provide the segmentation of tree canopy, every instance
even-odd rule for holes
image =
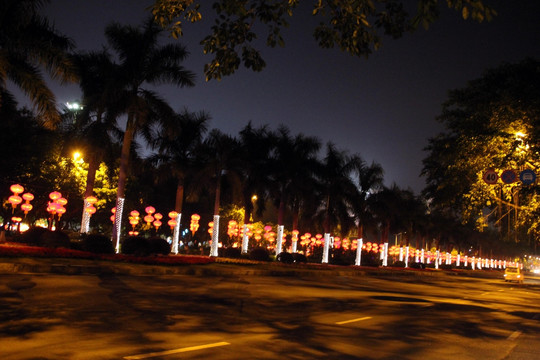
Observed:
[[[424,160],[423,174],[427,179],[426,193],[436,208],[452,209],[464,223],[473,223],[481,230],[490,225],[498,228],[501,235],[517,240],[526,236],[538,237],[540,224],[538,220],[540,187],[517,180],[511,182],[500,179],[494,184],[488,184],[483,177],[489,168],[500,176],[505,170],[512,171],[517,175],[525,169],[536,171],[540,168],[540,97],[540,61],[533,59],[527,59],[515,64],[507,63],[485,72],[482,77],[469,82],[465,88],[451,91],[439,119],[446,128],[444,132],[429,140],[428,155]]]
[[[476,21],[490,20],[496,14],[495,10],[485,5],[483,0],[417,0],[415,9],[405,0],[357,0],[353,1],[325,0],[312,1],[311,8],[301,6],[299,0],[280,0],[276,1],[260,0],[215,0],[212,4],[212,10],[201,10],[201,2],[192,0],[155,0],[151,10],[156,21],[164,27],[169,29],[173,37],[177,38],[183,34],[185,23],[201,21],[205,17],[215,18],[209,33],[201,42],[204,47],[204,53],[213,55],[213,59],[205,65],[206,79],[220,79],[235,72],[241,64],[255,71],[261,71],[265,66],[265,62],[255,44],[259,38],[265,38],[267,47],[284,46],[281,30],[289,25],[289,20],[295,12],[307,11],[321,20],[312,34],[320,47],[325,48],[337,47],[354,56],[367,56],[381,46],[383,37],[399,38],[421,26],[426,28],[438,18],[442,3],[459,12],[464,19],[472,19]]]

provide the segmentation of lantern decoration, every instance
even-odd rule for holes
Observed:
[[[112,222],[114,226],[115,221],[116,207],[113,207],[111,210],[112,215],[111,215],[110,219]]]
[[[198,230],[199,226],[200,215],[196,214],[191,215],[190,230],[192,233],[193,234]],[[212,223],[212,230],[213,228],[213,221]]]
[[[254,237],[257,242],[261,240],[262,238],[262,233],[263,229],[259,228],[257,228],[256,230],[255,228],[255,233]]]
[[[208,225],[208,232],[211,236],[213,234],[213,230],[214,222],[209,222]]]
[[[170,211],[168,215],[170,219],[167,223],[170,226],[171,230],[172,232],[174,228],[177,224],[176,218],[178,214],[176,211]]]
[[[24,191],[24,187],[19,184],[13,184],[14,185],[11,185],[10,189],[16,196]]]
[[[58,221],[66,211],[64,206],[68,203],[67,199],[63,198],[61,193],[57,191],[54,191],[49,194],[49,198],[53,200],[48,202],[47,210],[51,215],[51,220],[50,227],[52,230],[55,215],[58,215]]]
[[[13,193],[13,195],[8,198],[8,202],[12,205],[14,212],[15,208],[24,200],[18,195],[24,191],[24,187],[18,184],[14,184],[12,185],[11,185],[10,189]]]
[[[334,244],[335,248],[339,249],[340,247],[341,249],[341,239],[339,237],[335,237],[334,240]]]
[[[134,234],[136,225],[139,223],[139,212],[135,210],[134,210],[130,212],[129,221],[132,227],[132,231],[129,232]]]
[[[21,204],[21,208],[23,211],[26,217],[26,215],[27,215],[29,211],[31,211],[33,207],[32,205],[28,203],[23,203],[25,204]]]
[[[11,204],[13,208],[13,211],[21,202],[22,204],[23,199],[19,196],[17,195],[13,195],[9,197],[8,200]]]
[[[265,234],[263,235],[266,241],[268,241],[270,244],[269,248],[272,248],[273,245],[271,244],[275,241],[276,233],[272,231],[272,226],[268,225],[264,227]]]
[[[149,206],[145,208],[145,212],[148,214],[143,218],[149,227],[154,220],[154,217],[151,215],[155,213],[155,208],[151,206]]]
[[[93,205],[97,202],[97,198],[93,196],[89,196],[85,198],[85,203],[89,204],[88,205],[84,210],[90,216],[91,216],[96,213],[97,210],[95,206]]]
[[[162,224],[162,222],[160,221],[163,217],[164,216],[160,213],[156,213],[154,214],[155,222],[154,220],[153,224],[157,231]]]
[[[232,238],[238,236],[239,233],[238,224],[235,220],[230,220],[228,224],[228,228],[227,232],[228,236]]]

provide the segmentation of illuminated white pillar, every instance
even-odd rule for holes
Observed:
[[[296,253],[297,252],[297,248],[298,238],[293,236],[291,250],[292,253]]]
[[[468,257],[469,256],[465,255],[464,260],[464,267],[467,267],[468,265]]]
[[[475,258],[474,255],[471,261],[471,264],[472,270],[475,270]]]
[[[277,255],[282,252],[282,245],[284,229],[284,225],[278,225],[277,230],[276,249],[275,251],[276,255]]]
[[[456,262],[456,266],[459,267],[460,265],[460,254],[457,254]]]
[[[218,215],[214,215],[213,220],[213,224],[212,240],[210,252],[210,256],[217,257],[218,257],[219,234],[219,220],[220,216]]]
[[[120,253],[120,247],[121,229],[121,225],[123,210],[125,199],[126,198],[117,198],[115,215],[114,230],[113,234],[114,234],[113,240],[115,245],[115,249],[116,253]]]
[[[420,262],[423,263],[425,262],[425,250],[423,249],[421,249],[421,253]]]
[[[385,266],[385,268],[388,264],[388,250],[389,246],[388,242],[385,242],[384,245],[383,249],[384,253],[383,262],[383,266]]]
[[[403,249],[400,245],[399,252],[399,261],[403,261]]]
[[[177,255],[179,251],[178,249],[179,245],[179,240],[181,224],[181,213],[177,213],[176,219],[176,223],[173,232],[172,252]]]
[[[248,252],[248,245],[249,241],[248,230],[248,225],[246,224],[243,225],[242,240],[242,253],[245,254]]]
[[[439,250],[436,250],[435,268],[436,269],[440,268],[439,267],[439,262],[440,254]]]
[[[361,264],[361,254],[363,243],[363,239],[361,238],[359,239],[357,239],[357,247],[355,263],[356,266],[360,266]]]
[[[89,207],[93,205],[86,200],[88,199],[84,199],[83,211],[82,215],[81,226],[80,232],[81,234],[90,232],[89,231],[89,227],[91,215],[85,210]]]
[[[323,252],[322,263],[328,263],[329,250],[330,242],[330,235],[331,234],[328,233],[324,234],[324,243]]]
[[[409,246],[406,246],[405,251],[405,267],[408,267],[409,257]]]

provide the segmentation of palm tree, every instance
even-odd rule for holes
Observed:
[[[181,62],[185,59],[188,53],[183,46],[176,44],[159,45],[159,35],[163,30],[150,20],[141,28],[115,24],[109,25],[106,29],[107,40],[118,56],[120,61],[117,79],[122,86],[122,92],[117,104],[121,110],[128,114],[121,152],[118,180],[115,223],[113,229],[113,239],[116,243],[116,248],[119,252],[120,229],[131,144],[137,132],[149,137],[154,124],[172,119],[170,107],[152,91],[144,89],[142,85],[149,84],[158,85],[164,83],[170,83],[181,87],[194,85],[194,75],[181,66]]]
[[[264,209],[264,203],[267,197],[269,162],[274,141],[270,132],[266,126],[254,129],[250,121],[239,133],[240,156],[239,169],[241,176],[242,198],[245,211],[244,214],[244,224],[249,224],[252,219],[252,215],[254,208],[254,195],[256,196],[259,212]]]
[[[202,161],[202,165],[198,183],[201,185],[207,180],[213,183],[214,189],[214,204],[213,208],[214,220],[213,232],[212,237],[211,256],[218,256],[218,247],[219,219],[221,199],[222,182],[226,179],[234,183],[239,187],[240,181],[239,170],[240,156],[240,148],[239,141],[235,138],[229,135],[223,133],[217,129],[213,129],[206,138],[201,147],[197,150]]]
[[[152,147],[157,150],[157,154],[153,155],[149,159],[152,163],[158,167],[158,172],[161,179],[171,177],[176,179],[177,185],[174,210],[182,214],[186,179],[194,171],[196,156],[196,149],[201,145],[204,135],[208,128],[207,124],[210,119],[209,115],[203,112],[199,113],[192,113],[185,110],[183,112],[174,114],[175,120],[171,126],[161,129],[152,143]]]
[[[319,213],[323,220],[323,226],[325,234],[325,238],[323,258],[322,262],[328,262],[328,254],[330,235],[330,231],[339,225],[342,232],[346,233],[353,223],[351,214],[352,212],[352,202],[356,198],[358,189],[352,178],[352,175],[359,172],[364,161],[357,155],[348,155],[347,152],[337,150],[333,144],[328,143],[327,148],[326,155],[322,162],[318,174],[320,185],[321,206]]]
[[[358,227],[357,238],[361,240],[364,236],[364,231],[365,225],[373,219],[373,215],[370,211],[368,198],[383,187],[383,168],[378,164],[373,162],[370,166],[363,164],[360,168],[358,174],[358,196],[353,203],[354,212],[356,216],[357,226]]]
[[[172,248],[173,253],[178,253],[179,226],[183,209],[184,195],[186,182],[186,178],[191,175],[195,170],[196,150],[201,144],[203,137],[207,130],[207,123],[210,119],[208,115],[203,112],[198,114],[189,112],[185,110],[174,115],[176,119],[172,126],[160,129],[155,140],[151,144],[154,149],[157,149],[157,153],[149,158],[149,161],[157,167],[158,177],[162,180],[172,178],[176,179],[176,192],[174,209],[177,214],[176,220],[178,225],[174,228]]]
[[[73,48],[73,41],[59,34],[51,24],[43,17],[39,13],[42,7],[50,1],[44,0],[0,0],[0,108],[4,102],[3,96],[6,91],[6,81],[9,80],[22,90],[31,100],[37,108],[45,126],[52,128],[60,122],[60,116],[56,108],[55,97],[47,85],[40,68],[43,65],[50,76],[63,82],[76,80],[67,52]]]
[[[74,134],[71,138],[78,143],[78,146],[82,146],[88,162],[88,172],[84,196],[85,202],[83,209],[81,225],[81,232],[88,232],[89,216],[85,210],[90,204],[85,200],[93,194],[96,172],[101,162],[107,154],[112,152],[114,140],[110,138],[112,134],[117,138],[121,138],[122,132],[117,126],[113,116],[107,116],[107,112],[111,107],[118,92],[115,88],[118,84],[114,81],[118,66],[112,61],[108,52],[104,50],[100,52],[80,53],[73,55],[73,60],[80,80],[79,84],[83,95],[83,109],[78,112],[74,124]]]
[[[362,159],[357,155],[350,155],[345,151],[341,151],[337,150],[334,144],[328,142],[327,147],[326,155],[321,163],[321,167],[318,171],[321,201],[318,217],[322,218],[323,228],[325,233],[329,233],[339,225],[344,233],[352,226],[351,210],[352,202],[357,194],[357,187],[351,175],[359,172],[363,164]]]
[[[307,137],[302,134],[297,134],[294,138],[290,134],[290,130],[284,126],[280,126],[275,136],[275,145],[270,174],[273,184],[272,188],[274,201],[278,209],[278,237],[276,253],[281,252],[281,237],[283,232],[284,222],[284,216],[287,205],[295,212],[293,228],[297,225],[299,208],[302,197],[303,189],[307,189],[306,185],[313,179],[315,171],[319,163],[316,157],[321,145],[319,139],[312,137]]]

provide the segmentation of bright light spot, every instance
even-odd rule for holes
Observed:
[[[66,106],[69,110],[75,110],[73,111],[81,110],[83,108],[80,104],[75,102],[73,103],[68,102],[67,101]]]

